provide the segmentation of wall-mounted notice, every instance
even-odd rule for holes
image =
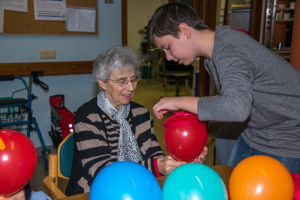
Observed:
[[[23,12],[28,12],[28,1],[26,0],[2,0],[3,2],[3,6],[5,10],[9,10]]]
[[[6,10],[0,5],[0,38],[2,34],[10,35],[66,35],[73,36],[77,35],[86,36],[98,36],[98,21],[97,16],[98,0],[6,0],[12,2],[17,1],[22,1],[28,3],[28,12],[18,12],[10,10]],[[72,24],[69,24],[69,32],[66,28],[67,10],[70,7],[79,9],[83,11],[75,12],[75,18],[78,17],[78,20],[74,20],[75,24],[79,22],[83,22],[80,27],[73,27],[72,29]],[[81,12],[88,14],[87,20],[87,24],[83,24],[86,22],[81,14],[77,15],[76,13],[80,13]],[[0,0],[0,2],[4,2],[5,0]],[[56,12],[56,15],[53,15],[53,12]],[[42,11],[44,16],[37,16],[42,15]],[[77,29],[79,31],[72,31]]]
[[[48,20],[57,21],[57,20],[61,21],[65,21],[66,19],[66,1],[64,0],[34,0],[34,4],[35,20]]]
[[[66,29],[67,31],[86,32],[95,32],[96,18],[96,10],[92,8],[67,8],[67,12]]]

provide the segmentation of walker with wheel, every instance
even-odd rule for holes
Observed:
[[[11,129],[16,130],[21,132],[24,126],[26,127],[27,136],[30,138],[31,131],[36,131],[40,141],[42,147],[42,151],[41,153],[43,161],[45,171],[48,172],[48,163],[46,157],[47,154],[51,153],[49,149],[45,145],[42,135],[37,122],[33,115],[33,110],[31,109],[32,101],[37,98],[37,97],[32,94],[32,82],[39,86],[45,91],[48,91],[49,87],[46,84],[39,80],[38,75],[43,75],[43,71],[31,71],[29,75],[29,85],[23,78],[19,76],[9,75],[0,75],[0,81],[15,81],[16,79],[21,80],[25,87],[19,90],[14,91],[11,97],[0,97],[0,129]],[[14,98],[14,94],[23,90],[27,90],[27,98]]]

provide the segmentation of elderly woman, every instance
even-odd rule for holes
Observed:
[[[100,87],[100,92],[97,97],[86,103],[77,110],[75,118],[75,133],[74,135],[75,145],[72,169],[70,179],[66,191],[66,195],[71,195],[88,192],[95,177],[105,166],[118,161],[131,161],[139,163],[144,166],[157,177],[162,174],[167,175],[175,168],[186,163],[174,161],[169,155],[165,157],[156,139],[153,124],[153,120],[148,110],[139,104],[130,101],[134,94],[136,88],[141,79],[139,68],[140,64],[137,56],[131,48],[127,47],[116,46],[100,54],[93,64],[93,74]]]

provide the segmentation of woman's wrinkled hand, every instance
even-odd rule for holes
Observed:
[[[161,174],[166,175],[170,174],[174,169],[184,164],[186,164],[186,162],[182,162],[174,160],[171,156],[163,156],[165,157],[161,157],[157,158],[157,163],[158,169]]]
[[[203,150],[200,155],[196,158],[194,159],[194,163],[197,163],[204,164],[204,162],[205,162],[208,151],[208,149],[205,145],[203,149]]]

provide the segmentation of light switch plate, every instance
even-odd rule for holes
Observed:
[[[114,0],[105,0],[105,3],[114,3]]]
[[[40,59],[55,59],[56,57],[56,51],[54,50],[40,50]]]

